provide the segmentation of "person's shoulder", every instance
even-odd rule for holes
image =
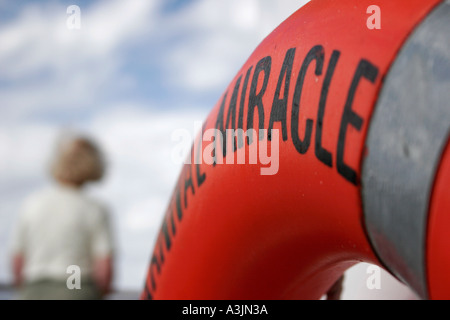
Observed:
[[[23,216],[27,216],[31,214],[44,203],[51,197],[52,191],[50,187],[46,186],[34,190],[29,193],[23,200],[21,208],[21,215]]]
[[[36,189],[31,192],[26,196],[24,200],[24,204],[26,207],[33,206],[40,203],[46,199],[52,196],[53,190],[50,186],[45,186],[38,189]]]
[[[98,198],[88,194],[83,194],[82,197],[83,197],[83,201],[89,206],[91,212],[98,215],[103,216],[107,215],[109,211],[108,207],[105,202]]]

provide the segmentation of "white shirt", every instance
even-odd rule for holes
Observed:
[[[39,192],[29,197],[24,204],[12,242],[12,254],[23,254],[25,261],[23,273],[25,281],[32,281],[44,278],[63,280],[68,278],[67,268],[71,265],[78,265],[81,270],[81,277],[88,277],[92,274],[93,259],[107,257],[112,254],[113,248],[111,230],[107,212],[100,204],[84,195],[81,191],[73,188],[58,185]]]

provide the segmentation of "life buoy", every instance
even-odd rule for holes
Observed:
[[[450,298],[450,240],[447,236],[450,225],[450,149],[448,142],[450,115],[450,19],[450,3],[438,0],[376,1],[381,15],[381,25],[372,28],[368,21],[372,0],[313,0],[293,14],[262,42],[234,78],[206,120],[194,144],[189,160],[183,167],[162,224],[148,270],[143,299],[318,299],[351,266],[358,262],[372,263],[383,267],[409,286],[422,298]],[[255,153],[256,162],[250,152],[267,148],[269,153]]]

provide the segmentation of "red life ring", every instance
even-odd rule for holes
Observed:
[[[204,123],[203,129],[195,141],[190,163],[184,165],[166,212],[149,267],[142,299],[319,299],[346,269],[358,262],[374,263],[385,268],[412,288],[422,298],[450,298],[450,268],[449,239],[445,237],[450,226],[450,204],[448,195],[450,172],[448,89],[450,74],[448,3],[437,0],[377,1],[381,14],[381,29],[369,28],[367,8],[373,3],[365,0],[313,0],[296,12],[270,34],[257,48],[232,81]],[[232,164],[225,157],[237,157],[241,149],[250,154],[252,146],[260,148],[278,146],[278,158],[272,158],[270,166],[260,158],[258,163]],[[256,130],[256,136],[227,136],[227,128],[246,133]],[[208,129],[215,129],[216,136],[204,139]],[[205,163],[205,154],[215,161],[211,164]],[[416,72],[422,72],[423,77],[415,78]]]

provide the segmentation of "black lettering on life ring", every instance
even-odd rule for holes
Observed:
[[[226,155],[227,138],[226,129],[232,129],[237,135],[232,137],[232,152],[244,147],[244,121],[245,107],[247,101],[247,144],[252,144],[252,135],[248,134],[254,126],[254,114],[257,109],[258,129],[265,129],[263,97],[267,89],[270,75],[272,58],[267,56],[257,62],[253,73],[247,100],[247,89],[254,66],[249,67],[245,73],[245,77],[242,84],[243,74],[239,75],[234,85],[233,91],[227,109],[227,101],[228,91],[224,93],[214,125],[221,133],[224,140],[222,153]],[[173,246],[173,239],[176,233],[176,224],[181,222],[183,218],[183,211],[188,208],[188,199],[187,195],[190,189],[191,197],[195,197],[195,190],[206,183],[206,173],[201,170],[200,159],[202,155],[202,149],[192,147],[192,157],[197,160],[184,166],[162,225],[156,246],[159,250],[159,257],[153,254],[149,268],[149,276],[144,293],[148,299],[152,298],[156,288],[156,276],[161,273],[164,263],[164,251],[169,252]],[[356,68],[348,93],[340,123],[336,152],[336,164],[337,172],[346,180],[355,185],[359,184],[356,171],[344,162],[344,156],[347,129],[350,125],[360,132],[364,119],[352,109],[355,94],[362,77],[375,84],[378,74],[378,68],[366,59],[361,59]],[[297,77],[292,98],[291,117],[291,136],[293,145],[301,156],[309,150],[314,126],[314,119],[307,119],[304,124],[299,124],[302,91],[308,68],[315,59],[314,75],[318,76],[322,75],[325,59],[325,51],[322,45],[316,45],[306,54]],[[268,122],[268,126],[271,130],[276,122],[280,122],[283,141],[288,141],[287,122],[289,91],[296,51],[296,48],[291,48],[286,52],[278,78]],[[333,49],[321,89],[315,128],[315,156],[322,163],[328,167],[332,167],[332,152],[322,146],[323,121],[326,109],[329,88],[331,84],[341,52]],[[204,123],[199,139],[202,139],[207,123]],[[264,73],[262,83],[258,84],[260,73]],[[169,228],[167,219],[170,219],[171,228]],[[240,91],[239,110],[237,104]],[[283,85],[284,89],[282,97],[280,96]],[[184,196],[184,207],[181,203]],[[269,134],[267,140],[272,140]],[[304,130],[300,135],[300,128]],[[215,144],[218,137],[214,137]],[[191,174],[194,169],[196,174]],[[217,165],[215,160],[213,166]]]

